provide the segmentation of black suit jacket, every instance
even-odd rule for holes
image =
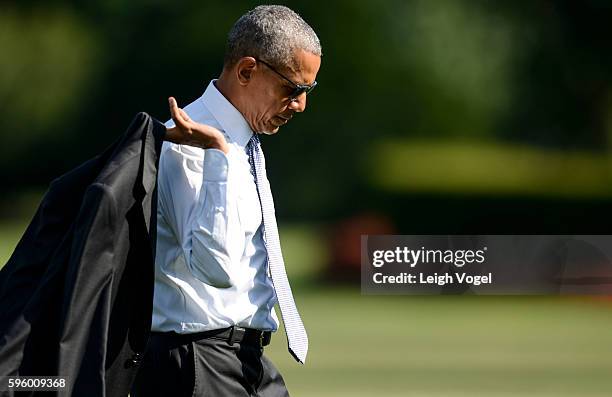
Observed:
[[[145,113],[139,113],[124,135],[103,153],[53,181],[34,217],[7,264],[0,270],[0,376],[63,376],[67,378],[69,389],[57,394],[83,396],[127,396],[147,343],[151,325],[156,231],[156,191],[157,171],[165,127]]]

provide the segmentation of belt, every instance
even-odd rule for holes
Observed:
[[[226,340],[229,344],[238,343],[243,343],[257,345],[261,347],[269,345],[271,340],[271,332],[249,328],[245,328],[237,326],[231,326],[233,327],[195,333],[180,334],[173,331],[167,332],[152,332],[152,336],[159,336],[170,339],[180,344],[184,344],[203,339],[209,339]]]

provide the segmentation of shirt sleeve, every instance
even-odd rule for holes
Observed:
[[[207,284],[220,288],[228,288],[235,284],[236,273],[244,250],[245,239],[238,213],[237,204],[238,200],[230,178],[230,163],[227,156],[222,151],[215,149],[206,149],[201,162],[202,150],[192,152],[177,145],[169,149],[162,158],[160,165],[163,169],[158,184],[162,213],[181,247],[185,262],[194,277]]]

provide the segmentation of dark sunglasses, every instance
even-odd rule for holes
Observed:
[[[316,87],[317,83],[316,81],[309,85],[299,84],[295,83],[285,76],[279,72],[273,67],[269,64],[261,60],[256,58],[256,61],[261,63],[267,66],[271,70],[291,84],[294,90],[289,96],[289,100],[293,100],[299,96],[303,93],[306,93],[307,95]]]

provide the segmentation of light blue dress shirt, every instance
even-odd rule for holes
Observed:
[[[243,116],[217,89],[212,80],[203,95],[183,109],[193,121],[214,126],[223,132],[229,145],[228,155],[217,149],[204,149],[164,142],[160,159],[158,178],[157,241],[152,331],[190,333],[218,329],[235,325],[258,329],[275,331],[279,324],[274,308],[276,297],[266,264],[266,251],[262,234],[262,213],[254,179],[245,149],[253,133]],[[170,120],[166,125],[172,127]]]

